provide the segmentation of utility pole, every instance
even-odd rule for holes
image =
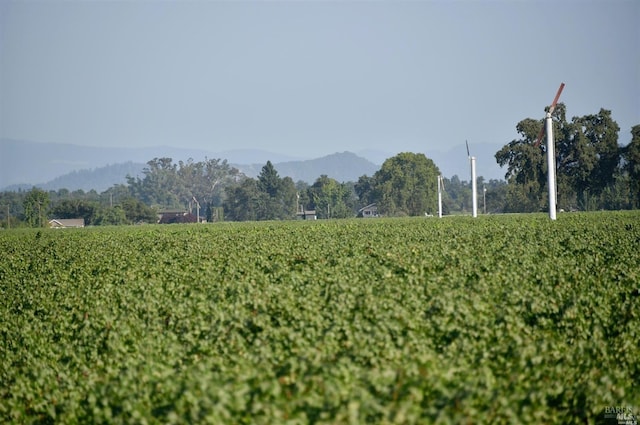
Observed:
[[[443,180],[443,176],[439,174],[438,179],[438,217],[442,219],[442,198]]]
[[[484,213],[486,216],[486,192],[487,190],[485,186],[483,184],[483,207]]]
[[[476,167],[476,158],[472,156],[471,159],[471,164],[472,186],[472,217],[477,218],[477,190]]]
[[[466,144],[468,157],[470,162],[471,170],[471,175],[472,197],[472,217],[477,218],[477,189],[476,166],[476,157],[470,155],[469,146],[467,141],[465,141]]]
[[[192,200],[195,201],[196,205],[197,215],[197,223],[200,223],[200,205],[198,201],[195,197],[196,196],[192,196]],[[191,207],[190,209],[190,214],[191,212]],[[191,206],[191,201],[190,204]]]

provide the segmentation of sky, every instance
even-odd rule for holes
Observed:
[[[22,1],[0,0],[0,138],[94,146],[140,147],[157,145],[196,148],[217,152],[233,149],[260,149],[301,158],[311,158],[343,151],[423,152],[444,151],[462,143],[503,145],[518,137],[516,123],[526,118],[543,118],[545,106],[550,104],[561,82],[566,84],[560,100],[566,104],[568,117],[599,113],[600,108],[609,109],[620,127],[619,144],[630,142],[630,128],[640,122],[640,0],[567,1],[472,0],[396,1]]]

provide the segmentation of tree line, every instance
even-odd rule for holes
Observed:
[[[66,190],[46,191],[36,188],[26,191],[0,193],[0,222],[3,227],[45,227],[49,218],[84,218],[86,225],[115,225],[158,222],[158,212],[168,209],[192,210],[197,205],[206,221],[294,220],[303,211],[314,210],[318,219],[355,217],[363,206],[375,203],[383,216],[410,216],[435,215],[437,211],[437,176],[441,174],[435,163],[423,154],[404,152],[386,160],[373,176],[360,176],[357,182],[340,182],[326,175],[320,175],[312,185],[281,176],[269,160],[255,179],[248,177],[222,159],[189,160],[176,163],[170,158],[155,158],[147,163],[140,177],[127,176],[127,183],[115,185],[102,193]],[[640,124],[631,128],[632,140],[626,147],[618,144],[619,127],[608,110],[602,109],[596,114],[566,120],[566,106],[558,103],[553,115],[557,160],[558,208],[566,210],[629,209],[640,208]],[[494,155],[498,164],[506,169],[505,180],[489,180],[478,177],[478,208],[481,213],[534,212],[547,209],[547,184],[546,143],[535,143],[544,121],[528,118],[519,122],[516,128],[521,137],[507,144]],[[471,183],[455,176],[444,179],[443,210],[445,214],[464,214],[471,210]]]
[[[200,162],[190,161],[174,163],[171,158],[156,158],[148,162],[140,177],[127,176],[127,183],[115,185],[103,192],[61,189],[57,191],[46,191],[36,188],[26,191],[0,193],[0,222],[3,227],[45,227],[50,218],[83,218],[86,225],[116,225],[157,222],[159,212],[171,209],[193,212],[197,204],[201,206],[200,216],[210,222],[218,221],[285,220],[294,219],[306,211],[313,210],[318,219],[355,217],[361,208],[369,204],[376,203],[381,214],[389,216],[435,215],[437,211],[437,177],[440,172],[434,163],[423,154],[401,153],[386,161],[373,176],[361,176],[357,182],[340,182],[323,174],[311,185],[303,181],[294,182],[290,177],[281,177],[269,160],[255,179],[247,177],[223,160],[217,159]],[[443,200],[444,214],[465,213],[471,211],[471,184],[455,176],[445,180],[446,191]],[[479,176],[479,186],[488,189],[480,207],[489,212],[499,211],[504,197],[499,195],[506,182],[495,180],[487,182]]]
[[[49,218],[84,218],[86,225],[113,225],[157,222],[158,212],[169,209],[193,210],[195,204],[201,207],[201,217],[209,221],[292,220],[305,211],[313,210],[318,219],[355,217],[361,207],[369,203],[380,202],[380,210],[387,215],[420,215],[434,211],[435,181],[439,171],[433,162],[423,154],[401,153],[385,162],[379,171],[370,177],[362,176],[358,182],[340,182],[326,175],[320,175],[312,185],[302,181],[295,182],[289,177],[281,177],[269,160],[255,179],[248,177],[222,159],[207,159],[201,162],[190,161],[174,163],[171,158],[155,158],[147,163],[140,177],[127,176],[127,183],[115,185],[102,193],[63,190],[47,192],[34,187],[31,191],[6,192],[0,193],[0,206],[5,205],[5,211],[0,211],[3,227],[19,226],[45,227]]]

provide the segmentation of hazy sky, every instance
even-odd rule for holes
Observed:
[[[620,144],[630,142],[630,127],[640,123],[640,1],[261,1],[0,1],[0,138],[99,146],[185,146],[218,152],[230,149],[257,148],[306,158],[348,150],[376,149],[387,152],[443,150],[463,142],[505,144],[518,137],[514,126],[525,117],[542,118],[561,81],[567,84],[560,100],[566,103],[569,117],[597,113],[604,106],[621,127]]]

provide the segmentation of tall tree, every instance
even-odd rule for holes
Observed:
[[[230,166],[226,160],[214,159],[207,159],[203,162],[196,162],[192,159],[173,165],[172,158],[157,158],[148,162],[148,166],[143,170],[144,178],[127,177],[130,192],[137,198],[151,206],[168,207],[178,207],[183,206],[196,198],[205,211],[222,205],[224,199],[225,187],[236,182],[241,174],[237,169]]]
[[[297,190],[294,182],[292,178],[287,176],[281,179],[280,187],[277,199],[278,213],[275,218],[281,220],[286,220],[295,218],[296,212]]]
[[[103,208],[99,210],[96,214],[93,224],[101,226],[114,225],[123,225],[129,223],[127,219],[126,214],[122,207],[118,205],[114,207]]]
[[[131,197],[122,200],[119,205],[109,208],[114,208],[119,207],[124,212],[126,220],[129,223],[157,223],[157,212],[152,208],[137,199]]]
[[[265,208],[261,205],[266,201],[258,189],[256,180],[249,178],[245,178],[239,183],[232,186],[228,186],[225,190],[226,194],[226,198],[223,204],[226,218],[233,221],[251,221],[258,220],[260,211]]]
[[[203,206],[212,207],[221,206],[224,199],[224,188],[228,185],[234,183],[236,178],[240,175],[239,170],[230,166],[226,160],[216,159],[207,159],[203,162],[194,162],[191,158],[186,162],[180,161],[177,173],[185,190],[187,198],[196,197]]]
[[[49,208],[49,194],[41,189],[35,187],[27,193],[23,202],[25,220],[30,227],[45,227],[47,223],[47,215]]]
[[[19,223],[19,216],[23,216],[24,206],[24,199],[26,195],[24,192],[19,191],[17,192],[0,192],[0,226],[5,227],[16,227]]]
[[[224,188],[235,183],[238,178],[242,175],[238,169],[229,165],[227,160],[215,159],[206,159],[204,163],[204,180],[208,191],[204,196],[206,202],[214,206],[221,206],[224,199]]]
[[[557,153],[558,205],[571,208],[576,207],[579,201],[577,197],[578,193],[583,194],[589,187],[592,173],[597,165],[597,159],[593,147],[589,145],[587,138],[581,130],[579,125],[574,123],[564,126],[564,132],[556,143]]]
[[[51,210],[51,213],[55,216],[54,218],[70,219],[77,218],[84,218],[85,224],[89,225],[93,224],[96,214],[100,208],[98,202],[79,199],[63,199],[55,204]]]
[[[132,197],[132,193],[128,185],[122,184],[116,184],[111,187],[105,191],[100,194],[100,202],[102,206],[107,206],[112,207],[118,204],[124,200],[128,199]]]
[[[383,164],[381,168],[373,175],[374,187],[374,194],[380,212],[387,215],[422,215],[426,213],[434,213],[437,209],[437,188],[435,183],[440,172],[434,162],[423,154],[405,152],[388,159]]]
[[[258,189],[266,194],[270,197],[276,197],[280,189],[281,180],[276,170],[271,161],[267,161],[267,163],[263,166],[261,171],[258,177]]]
[[[177,207],[184,204],[189,198],[183,184],[178,175],[177,165],[172,163],[172,158],[155,158],[147,163],[148,167],[143,170],[144,178],[142,179],[129,176],[127,178],[130,189],[133,195],[147,204],[147,205],[165,207]]]
[[[542,127],[542,122],[528,118],[519,122],[516,127],[517,131],[522,137],[511,141],[495,154],[496,162],[502,167],[507,166],[505,178],[511,185],[507,192],[505,210],[509,212],[526,212],[539,210],[542,205],[543,192],[545,185],[545,156],[546,148],[545,144],[535,145],[537,137]],[[555,109],[554,114],[561,110],[561,104]]]
[[[631,208],[640,208],[640,125],[636,125],[631,128],[632,139],[629,145],[625,147],[623,153],[625,161],[624,169],[628,175],[630,189],[631,203]]]
[[[308,190],[308,195],[311,200],[312,209],[315,209],[318,218],[342,218],[353,217],[355,214],[353,208],[354,205],[352,189],[345,184],[341,184],[337,180],[330,178],[326,175],[321,175]]]
[[[579,202],[585,204],[584,197],[589,195],[597,197],[601,195],[605,189],[613,186],[615,177],[621,158],[621,150],[618,145],[618,139],[619,125],[612,119],[610,110],[600,109],[598,114],[589,115],[572,119],[577,131],[573,143],[579,159],[579,173],[582,178],[576,186]]]
[[[359,177],[358,181],[355,183],[354,188],[356,194],[358,198],[360,207],[364,207],[374,202],[374,181],[373,177],[364,175]]]
[[[280,178],[272,163],[268,161],[261,171],[257,179],[243,178],[240,182],[226,188],[225,192],[226,198],[223,204],[226,218],[236,221],[261,220],[280,220],[293,218],[296,213],[297,189],[291,177]]]
[[[554,139],[556,150],[556,157],[558,196],[558,207],[571,208],[578,206],[585,208],[604,207],[602,195],[606,188],[610,193],[614,188],[616,175],[620,161],[620,150],[617,144],[618,125],[612,120],[610,112],[602,108],[598,114],[579,117],[573,117],[571,122],[566,122],[566,105],[559,103],[553,113]],[[547,141],[536,146],[535,141],[544,122],[528,118],[518,123],[517,130],[523,137],[504,146],[495,156],[499,165],[508,167],[505,177],[508,182],[506,211],[517,212],[536,211],[546,207],[547,166],[546,159]]]
[[[296,213],[297,192],[293,181],[290,177],[280,178],[277,171],[271,162],[268,160],[258,177],[257,188],[261,194],[257,220],[275,220],[290,219],[294,217]]]

